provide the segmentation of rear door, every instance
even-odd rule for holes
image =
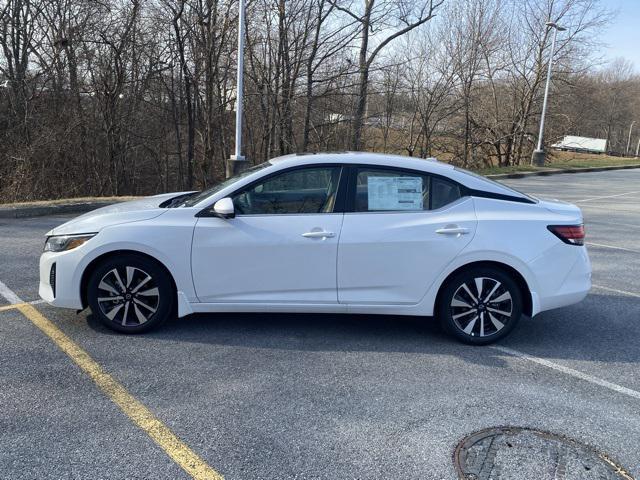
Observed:
[[[338,297],[341,304],[417,304],[441,272],[470,241],[475,232],[477,222],[472,201],[469,197],[461,198],[460,188],[456,183],[440,177],[414,171],[395,168],[364,166],[353,166],[350,173],[347,206],[342,228],[338,253]]]

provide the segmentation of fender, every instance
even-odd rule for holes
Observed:
[[[176,243],[182,246],[183,254],[178,254],[179,248],[175,249],[170,256],[151,245],[132,241],[111,241],[106,244],[102,244],[84,254],[73,274],[73,284],[77,286],[77,290],[80,294],[82,277],[89,264],[102,255],[116,251],[125,250],[143,253],[155,259],[166,267],[172,276],[177,288],[179,313],[189,314],[191,310],[189,303],[198,301],[195,292],[191,276],[190,259],[190,248],[184,248],[184,243],[179,241]],[[107,228],[98,234],[102,235],[110,235],[112,228]],[[191,228],[187,242],[190,246],[192,229]]]
[[[532,308],[532,314],[535,315],[540,311],[540,304],[537,293],[538,287],[535,278],[527,265],[523,262],[515,257],[499,251],[475,251],[464,254],[464,252],[453,260],[441,274],[437,278],[425,294],[419,304],[419,310],[423,311],[425,315],[430,316],[434,314],[436,297],[446,278],[452,273],[459,268],[472,263],[485,261],[491,261],[504,264],[514,269],[522,275],[528,287],[531,294]]]

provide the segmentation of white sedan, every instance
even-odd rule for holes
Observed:
[[[437,316],[447,331],[466,343],[487,344],[508,335],[523,314],[532,317],[543,311],[582,301],[591,287],[591,268],[584,242],[583,218],[579,207],[561,202],[536,199],[485,178],[437,161],[368,153],[287,155],[254,167],[210,189],[200,192],[164,194],[102,208],[74,219],[48,232],[40,264],[40,296],[51,305],[81,310],[87,307],[108,327],[121,332],[143,332],[157,326],[172,315],[182,317],[195,312],[311,312]]]

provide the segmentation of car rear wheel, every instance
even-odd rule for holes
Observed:
[[[477,345],[484,345],[492,343],[508,335],[516,325],[522,314],[522,295],[519,287],[515,280],[507,273],[500,269],[492,267],[476,267],[459,273],[446,284],[439,298],[438,316],[444,328],[462,342]]]
[[[90,276],[87,292],[87,299],[93,313],[104,325],[113,330],[125,333],[139,333],[151,330],[159,325],[172,315],[175,295],[174,288],[167,272],[153,260],[141,256],[131,255],[124,255],[108,259],[97,267]]]

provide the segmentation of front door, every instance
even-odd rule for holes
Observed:
[[[308,303],[321,304],[337,303],[336,259],[338,242],[343,216],[335,207],[342,168],[338,166],[317,166],[292,169],[277,173],[253,183],[232,195],[236,216],[230,219],[200,217],[195,228],[192,251],[192,271],[196,291],[200,302]]]
[[[460,190],[457,184],[439,177],[404,170],[373,167],[357,167],[352,178],[350,208],[345,214],[338,253],[338,287],[340,303],[382,305],[419,303],[431,285],[442,271],[469,242],[473,236],[477,222],[471,198],[460,198]]]

